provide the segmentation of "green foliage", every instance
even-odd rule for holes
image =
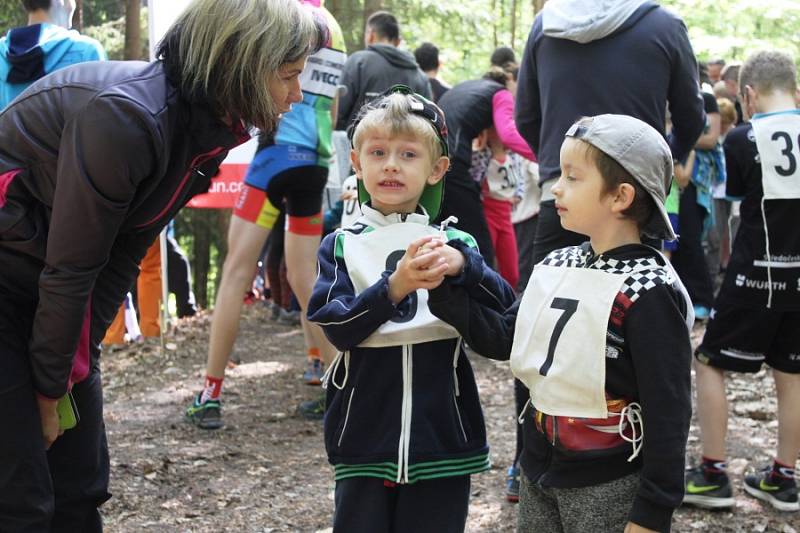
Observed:
[[[771,0],[767,2],[753,2],[749,0],[666,0],[664,4],[679,14],[687,24],[691,40],[696,53],[702,59],[720,58],[741,61],[754,52],[766,49],[775,49],[790,53],[800,65],[800,34],[797,30],[800,26],[800,2],[793,0]]]
[[[27,15],[20,1],[18,0],[0,0],[0,36],[5,34],[9,29],[25,25],[27,21]]]

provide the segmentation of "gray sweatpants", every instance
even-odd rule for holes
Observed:
[[[588,531],[608,533],[623,531],[628,521],[632,504],[639,487],[639,473],[635,473],[619,479],[597,485],[579,488],[545,488],[531,483],[523,473],[521,480],[517,528],[517,533],[583,533]]]

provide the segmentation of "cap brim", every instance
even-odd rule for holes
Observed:
[[[441,206],[442,196],[444,183],[444,179],[440,179],[436,184],[426,186],[419,201],[419,205],[423,207],[429,218],[432,222],[438,216]],[[363,184],[363,180],[357,178],[357,182],[359,203],[362,205],[369,201],[371,197]]]
[[[676,240],[677,236],[674,231],[667,212],[665,206],[654,197],[654,201],[657,211],[653,213],[650,220],[641,232],[648,236],[659,239],[670,241]]]

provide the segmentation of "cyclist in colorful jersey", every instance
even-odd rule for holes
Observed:
[[[305,0],[303,4],[329,27],[329,39],[318,52],[310,56],[300,78],[302,101],[294,104],[290,112],[284,114],[276,132],[261,133],[258,150],[249,168],[230,223],[228,247],[211,326],[205,383],[186,411],[187,420],[204,429],[222,428],[221,391],[225,371],[238,331],[243,298],[251,285],[259,255],[284,203],[286,211],[285,253],[289,282],[301,308],[305,311],[316,275],[316,254],[323,230],[322,194],[327,181],[328,165],[332,155],[331,140],[337,86],[346,57],[341,29],[330,13],[316,0]],[[311,384],[319,384],[324,371],[323,361],[333,359],[334,350],[317,326],[303,324],[307,331],[308,368],[303,378]],[[321,400],[306,406],[322,417]]]
[[[744,112],[751,120],[728,133],[725,142],[728,198],[741,200],[741,220],[724,281],[714,306],[705,335],[696,352],[697,405],[702,445],[702,463],[687,474],[684,502],[708,508],[734,507],[734,501],[725,458],[728,406],[725,393],[725,371],[757,373],[765,363],[772,368],[776,387],[778,410],[778,447],[773,463],[760,472],[744,476],[744,490],[783,511],[800,511],[794,467],[800,450],[800,419],[796,413],[800,400],[800,234],[797,215],[800,204],[800,111],[796,107],[797,71],[792,57],[778,52],[758,52],[741,67],[739,82]]]
[[[292,0],[195,0],[167,31],[154,62],[89,62],[62,69],[33,83],[0,113],[0,343],[0,417],[3,427],[0,443],[0,531],[102,531],[99,506],[109,498],[109,455],[103,420],[103,401],[100,368],[100,343],[138,271],[138,265],[154,238],[192,196],[206,191],[227,151],[248,139],[249,125],[271,130],[280,114],[301,98],[297,77],[307,57],[323,41],[324,27]]]

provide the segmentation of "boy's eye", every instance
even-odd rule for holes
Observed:
[[[371,155],[379,157],[384,155],[384,151],[382,149],[376,148],[377,149],[372,149],[370,152]]]
[[[404,151],[402,154],[403,157],[408,159],[416,157],[416,153],[412,151]]]
[[[566,174],[565,177],[566,180],[569,181],[576,181],[576,178],[573,176],[569,174]]]

